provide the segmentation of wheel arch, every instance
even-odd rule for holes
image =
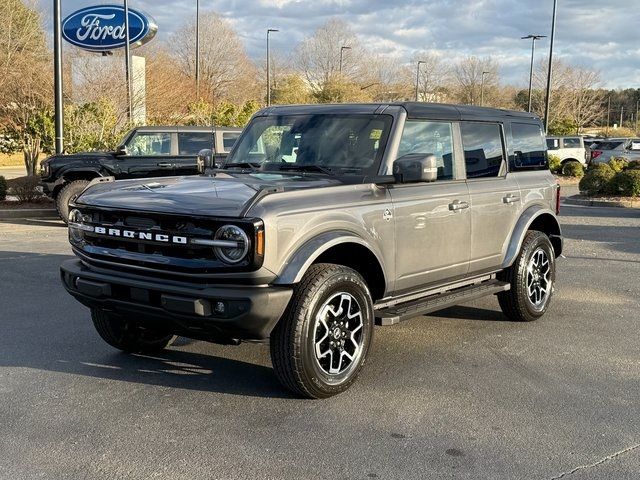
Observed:
[[[510,266],[517,256],[527,231],[532,230],[539,231],[546,234],[549,238],[552,244],[556,258],[561,255],[563,248],[562,234],[560,225],[556,217],[552,211],[541,206],[531,206],[524,211],[517,222],[506,249],[506,254],[501,268],[506,268]]]
[[[56,183],[51,196],[55,198],[62,188],[68,184],[74,181],[79,180],[86,180],[90,181],[95,178],[104,176],[102,172],[98,169],[88,169],[85,168],[81,169],[73,169],[67,170],[63,172],[60,178],[62,180]]]
[[[352,268],[362,275],[369,288],[374,301],[384,297],[387,290],[387,284],[384,266],[379,257],[365,240],[349,232],[328,232],[317,236],[305,243],[289,258],[274,284],[287,285],[298,283],[311,265],[318,263],[335,263]]]

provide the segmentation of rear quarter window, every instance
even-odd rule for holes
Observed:
[[[510,159],[510,171],[538,169],[548,169],[548,164],[545,145],[545,138],[540,125],[535,124],[511,123],[513,156]]]
[[[581,139],[579,138],[566,138],[564,139],[563,140],[564,148],[580,148],[581,146]]]

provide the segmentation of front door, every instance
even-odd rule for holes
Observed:
[[[407,120],[398,152],[398,158],[408,154],[435,154],[438,160],[438,180],[428,183],[396,184],[389,190],[394,207],[396,244],[396,292],[402,293],[449,280],[467,273],[470,249],[471,224],[470,199],[467,186],[455,161],[453,134],[453,125],[449,122]]]
[[[153,132],[137,131],[131,137],[126,144],[127,150],[127,154],[118,157],[118,163],[119,178],[141,178],[173,175],[175,170],[176,156],[172,151],[174,134],[170,132]]]

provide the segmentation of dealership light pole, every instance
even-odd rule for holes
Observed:
[[[557,4],[557,0],[553,0],[553,4],[552,23],[551,30],[550,43],[548,65],[545,104],[544,120],[545,132],[548,132],[549,124],[550,103],[551,91],[552,73],[553,51],[555,32],[556,18]]]
[[[352,48],[349,46],[342,46],[340,50],[339,69],[339,73],[342,74],[343,64],[343,55],[345,50],[349,50]]]
[[[61,154],[64,148],[63,145],[63,86],[62,63],[62,45],[61,22],[61,0],[54,0],[53,4],[54,10],[54,103],[55,143],[55,150],[56,154]]]
[[[124,0],[125,32],[125,74],[127,86],[127,115],[130,122],[132,119],[132,92],[131,69],[130,46],[129,16],[128,0]]]
[[[419,100],[419,87],[420,71],[420,67],[421,65],[426,63],[427,62],[421,60],[417,62],[416,79],[415,94],[415,101],[418,102]]]
[[[271,89],[270,68],[270,46],[269,41],[270,33],[275,32],[279,32],[279,29],[274,29],[268,28],[266,36],[266,59],[267,81],[267,106],[271,106]]]
[[[200,100],[200,91],[199,87],[200,73],[200,37],[199,32],[200,10],[200,0],[196,0],[196,31],[195,48],[196,52],[195,63],[195,72],[196,90],[196,94],[197,100]]]
[[[489,74],[491,72],[487,71],[483,71],[481,75],[481,95],[480,106],[483,106],[484,102],[484,91],[485,79],[485,75]]]
[[[532,81],[534,64],[535,46],[535,42],[538,40],[547,37],[544,35],[540,35],[530,34],[526,36],[520,38],[523,39],[531,39],[532,41],[531,53],[530,70],[529,80],[528,95],[528,112],[532,112]]]

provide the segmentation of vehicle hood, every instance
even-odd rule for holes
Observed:
[[[92,185],[75,201],[78,206],[91,206],[119,210],[140,211],[205,216],[241,217],[249,206],[265,194],[275,194],[286,191],[308,188],[318,188],[342,184],[333,178],[314,175],[288,175],[260,173],[248,174],[234,174],[220,173],[214,176],[189,176],[103,182]]]
[[[59,168],[67,165],[92,163],[106,158],[110,159],[114,159],[114,153],[105,151],[103,152],[98,152],[95,151],[91,152],[82,152],[71,154],[62,154],[52,155],[40,163],[48,163],[51,168]]]

